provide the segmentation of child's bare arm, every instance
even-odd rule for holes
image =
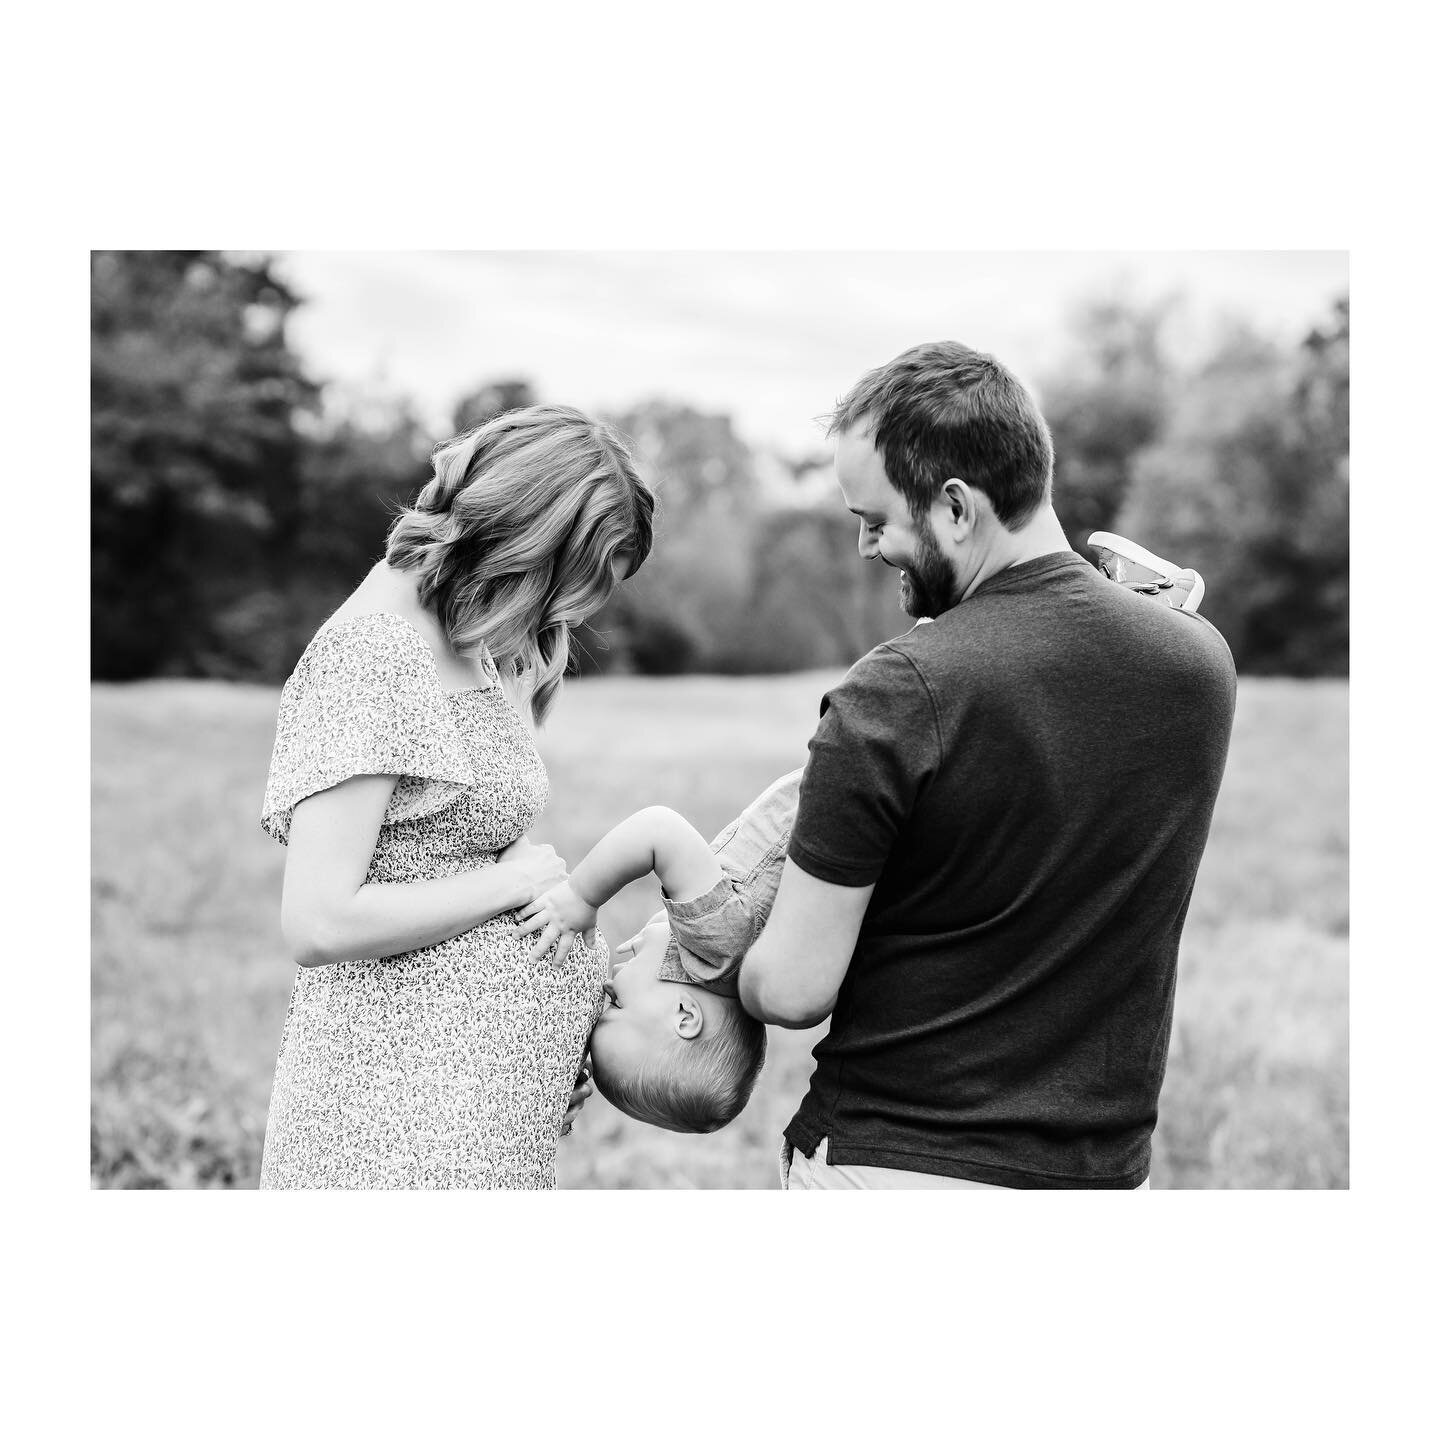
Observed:
[[[678,813],[659,805],[635,813],[611,830],[572,872],[569,883],[578,896],[597,908],[630,882],[652,871],[657,876],[667,897],[675,901],[696,898],[712,888],[722,877],[721,866],[703,836]]]
[[[541,895],[522,910],[521,934],[539,934],[531,955],[538,956],[558,943],[557,966],[567,957],[576,934],[594,927],[599,908],[631,881],[655,872],[667,897],[673,900],[695,899],[713,887],[724,874],[704,837],[679,814],[664,807],[650,807],[628,817],[604,836],[564,882]]]

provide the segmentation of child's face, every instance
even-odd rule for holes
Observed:
[[[597,1071],[610,1075],[635,1072],[643,1060],[656,1050],[673,1044],[677,1036],[684,1040],[697,1038],[704,1028],[706,1003],[717,999],[697,986],[659,979],[659,969],[670,938],[669,925],[662,917],[648,925],[637,940],[632,954],[614,965],[610,982],[605,987],[610,1001],[591,1033],[590,1052]]]

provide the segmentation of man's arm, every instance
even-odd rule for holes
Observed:
[[[739,976],[740,999],[746,1011],[757,1019],[787,1028],[809,1028],[831,1014],[855,947],[874,884],[846,887],[817,879],[787,858],[767,925],[744,959]]]
[[[867,654],[825,697],[798,798],[788,852],[769,922],[741,966],[739,988],[743,1006],[757,1018],[794,1029],[814,1025],[832,1012],[853,955],[871,896],[889,858],[897,833],[911,812],[919,788],[940,762],[939,730],[933,700],[912,661],[888,644]]]

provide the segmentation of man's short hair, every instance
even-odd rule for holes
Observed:
[[[827,434],[833,436],[867,421],[890,483],[905,497],[913,519],[919,520],[931,507],[947,478],[958,478],[984,492],[1004,527],[1015,530],[1049,499],[1053,470],[1053,443],[1035,401],[1019,380],[993,357],[952,341],[921,344],[863,376],[839,403],[829,419]]]
[[[597,1087],[610,1103],[634,1119],[681,1133],[711,1133],[729,1123],[745,1108],[763,1065],[766,1051],[766,1026],[746,1013],[738,1000],[714,995],[706,1008],[708,1024],[700,1036],[689,1040],[673,1034],[665,1046],[647,1057],[633,1074],[612,1074],[598,1062],[593,1073]]]

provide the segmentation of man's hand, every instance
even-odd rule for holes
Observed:
[[[563,1137],[569,1134],[585,1102],[593,1092],[588,1056],[578,1073],[568,1106],[562,1121],[560,1135]]]
[[[557,948],[553,964],[558,970],[567,958],[577,936],[593,931],[598,919],[598,910],[578,895],[568,880],[544,892],[520,911],[522,922],[519,928],[521,934],[540,934],[529,956],[533,963],[553,946]]]
[[[666,920],[666,913],[663,909],[654,914],[646,923],[642,930],[621,943],[613,953],[617,959],[622,957],[629,959],[633,958],[636,948],[643,937],[646,930],[657,923]]]

